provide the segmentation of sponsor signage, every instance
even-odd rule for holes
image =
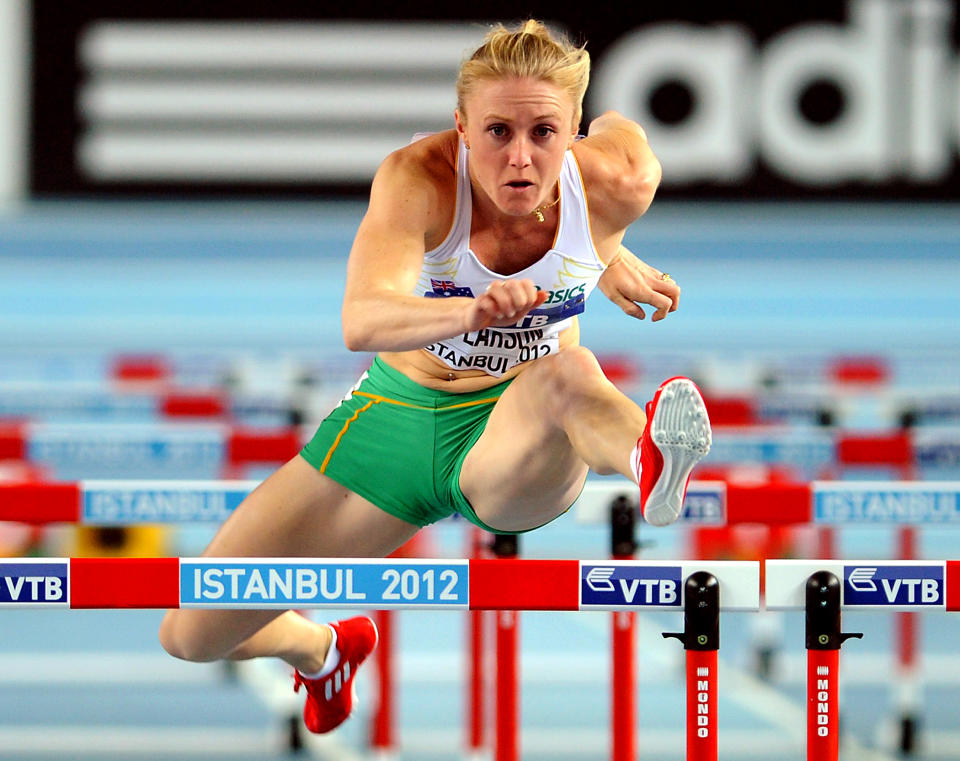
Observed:
[[[9,386],[0,390],[0,417],[23,418],[36,421],[61,419],[106,421],[117,420],[151,421],[157,417],[156,397],[135,394],[119,395],[103,391],[48,388],[20,388]]]
[[[0,560],[0,606],[31,607],[67,607],[69,602],[68,561],[50,561],[34,562],[24,559]]]
[[[807,432],[782,432],[772,431],[758,434],[748,433],[719,433],[714,436],[710,452],[704,462],[713,463],[752,463],[770,465],[788,464],[809,469],[815,469],[833,463],[836,458],[834,439],[828,434],[813,431]]]
[[[879,607],[945,607],[944,565],[874,565],[844,565],[844,590],[843,605],[848,606]]]
[[[925,468],[937,468],[950,469],[960,467],[960,429],[955,426],[946,426],[937,425],[920,428],[913,431],[913,448],[917,464]],[[920,420],[924,421],[928,419],[927,412],[923,411],[918,416]],[[955,417],[960,417],[960,400],[958,400],[958,411]]]
[[[687,491],[684,502],[681,520],[687,523],[706,525],[722,525],[726,522],[725,499],[725,488],[722,483],[715,486],[703,485],[692,482]]]
[[[452,126],[453,82],[461,57],[478,44],[486,22],[518,19],[517,6],[493,0],[462,6],[433,4],[408,10],[380,0],[349,7],[278,0],[270,5],[244,0],[200,14],[189,4],[144,0],[129,8],[108,0],[90,0],[65,7],[57,0],[33,0],[31,186],[36,193],[142,192],[152,190],[314,193],[318,191],[366,193],[376,164],[417,132]],[[593,62],[585,119],[612,108],[642,123],[664,167],[661,196],[947,198],[960,198],[959,110],[944,107],[955,95],[958,57],[956,5],[948,0],[827,0],[775,5],[757,0],[734,4],[600,5],[586,9],[533,0],[522,9],[585,42]]]
[[[107,482],[87,481],[82,483],[82,521],[87,524],[113,525],[120,524],[188,522],[212,522],[221,523],[233,512],[252,490],[252,485],[238,484],[232,487],[230,482],[205,485],[201,482],[191,487],[190,482],[174,484],[133,482]]]
[[[825,523],[960,523],[960,492],[948,483],[940,485],[934,482],[903,483],[885,482],[849,484],[839,483],[817,483],[813,485],[815,522]]]
[[[225,429],[217,426],[184,427],[169,424],[145,425],[136,423],[107,425],[90,423],[64,424],[44,423],[30,426],[27,446],[30,461],[50,467],[59,479],[90,477],[108,478],[114,475],[134,471],[147,477],[216,477],[226,459]]]
[[[385,563],[381,561],[366,563],[357,561],[301,562],[282,560],[263,562],[219,559],[215,561],[180,561],[181,607],[280,608],[312,607],[353,608],[468,608],[468,561]]]
[[[681,604],[682,566],[670,566],[607,564],[593,564],[581,563],[581,610],[596,607],[605,609],[662,608],[679,608]]]

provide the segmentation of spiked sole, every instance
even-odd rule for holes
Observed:
[[[711,444],[711,430],[704,402],[695,384],[688,379],[680,378],[669,382],[662,389],[650,426],[651,439],[663,458],[663,468],[644,506],[644,519],[652,525],[661,526],[668,525],[677,519],[681,513],[686,484],[693,468],[709,451]]]

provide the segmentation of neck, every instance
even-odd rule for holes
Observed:
[[[541,223],[545,221],[545,217],[544,212],[554,207],[560,200],[559,186],[556,190],[556,197],[551,201],[541,205],[536,208],[531,212],[537,219],[537,221]]]

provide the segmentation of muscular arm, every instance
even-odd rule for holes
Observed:
[[[589,125],[587,137],[577,142],[573,149],[582,170],[590,202],[595,241],[600,252],[609,261],[617,250],[627,227],[646,212],[652,202],[661,178],[661,166],[647,142],[646,136],[640,125],[613,111],[609,111],[594,119]]]
[[[411,158],[398,153],[387,158],[378,170],[372,185],[369,206],[356,235],[349,258],[342,314],[343,335],[347,348],[357,351],[402,350],[426,345],[433,340],[455,334],[463,325],[463,299],[422,299],[412,295],[423,259],[425,235],[432,221],[431,214],[437,206],[436,193],[427,176]]]
[[[487,327],[512,325],[546,298],[529,280],[513,280],[502,283],[477,297],[424,298],[412,294],[422,266],[427,234],[446,221],[443,214],[445,200],[436,177],[431,176],[421,155],[409,150],[391,154],[378,171],[372,186],[369,207],[356,236],[349,259],[342,315],[343,334],[347,348],[354,351],[401,351],[420,348],[457,334]]]

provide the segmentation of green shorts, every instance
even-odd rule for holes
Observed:
[[[484,529],[498,533],[518,533],[492,529],[479,519],[458,485],[463,460],[482,433],[494,405],[511,381],[507,381],[479,392],[456,394],[424,388],[377,358],[351,392],[326,418],[300,455],[321,472],[394,516],[421,527],[457,513]]]

